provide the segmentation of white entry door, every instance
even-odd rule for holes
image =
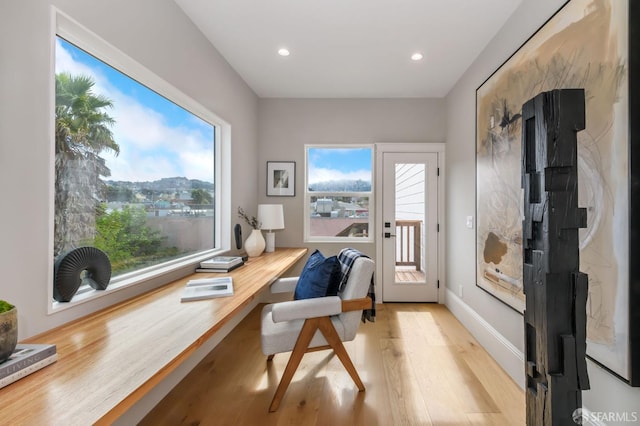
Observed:
[[[382,294],[384,302],[438,302],[438,154],[422,152],[403,153],[383,152],[382,225],[383,249],[382,271],[383,275]]]

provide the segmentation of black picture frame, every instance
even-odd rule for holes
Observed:
[[[292,161],[267,161],[266,174],[266,196],[291,197],[295,197],[295,169],[296,163]]]
[[[637,261],[640,257],[640,1],[629,1],[629,118],[629,159],[630,163],[629,184],[630,191],[629,198],[630,202],[629,207],[630,232],[629,241],[629,318],[630,386],[640,387],[640,262]]]

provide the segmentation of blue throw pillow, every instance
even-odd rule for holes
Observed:
[[[341,267],[336,255],[325,258],[319,250],[315,250],[309,258],[304,267],[295,289],[294,296],[295,300],[337,295],[338,286],[340,281]]]

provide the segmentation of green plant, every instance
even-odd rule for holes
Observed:
[[[163,244],[167,238],[146,224],[146,213],[144,209],[125,206],[122,210],[115,210],[108,213],[104,204],[99,208],[96,224],[96,235],[92,243],[87,243],[105,252],[111,261],[113,273],[121,273],[141,266],[153,260],[177,255],[178,251],[175,247],[164,247]]]
[[[9,311],[14,308],[14,306],[7,302],[3,300],[0,300],[0,313],[8,312]]]
[[[253,229],[259,229],[261,224],[260,223],[256,218],[257,217],[253,216],[249,217],[241,207],[238,207],[238,216],[245,220]]]
[[[194,204],[198,205],[207,204],[211,204],[213,201],[212,195],[206,190],[201,188],[191,190],[191,196]]]

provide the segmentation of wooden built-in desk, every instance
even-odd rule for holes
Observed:
[[[18,424],[40,425],[59,424],[110,424],[123,414],[227,323],[264,289],[305,255],[306,248],[278,249],[249,260],[246,265],[229,273],[234,283],[234,296],[184,303],[179,302],[183,288],[189,279],[226,275],[213,273],[192,275],[27,340],[31,343],[52,343],[57,345],[58,361],[0,390],[0,423],[9,425]]]

